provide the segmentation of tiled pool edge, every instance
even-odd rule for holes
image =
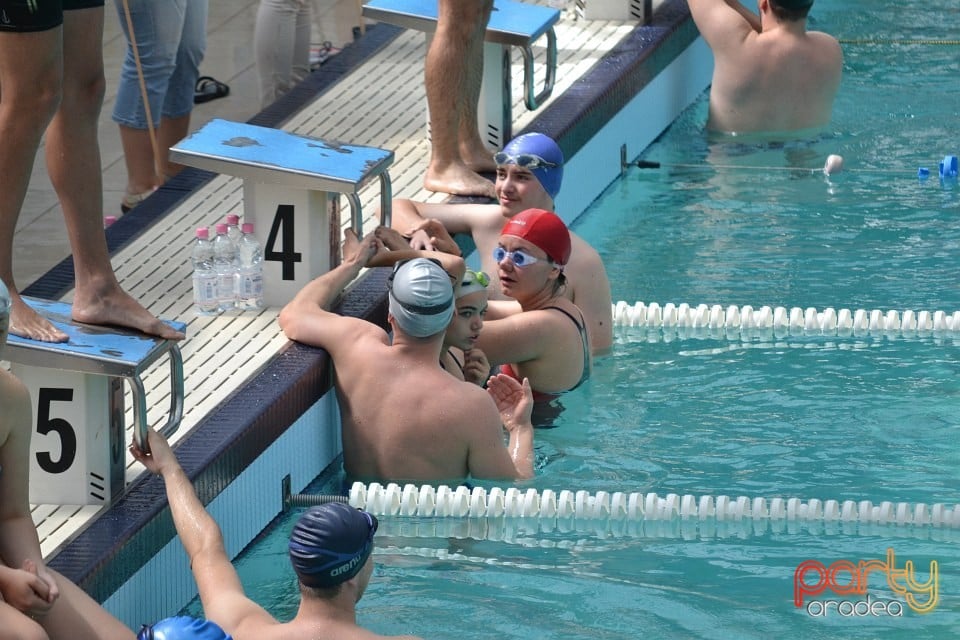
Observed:
[[[292,344],[258,376],[248,382],[179,442],[176,451],[204,501],[214,511],[226,534],[230,553],[238,553],[280,510],[280,478],[290,472],[290,451],[303,451],[289,445],[303,429],[315,434],[334,401],[324,352]],[[643,125],[631,124],[629,146],[637,154],[705,88],[710,72],[689,74],[687,56],[702,57],[703,53],[683,0],[666,3],[649,26],[640,26],[529,127],[550,134],[559,141],[570,161],[568,171],[582,176],[589,186],[561,193],[558,203],[561,212],[581,212],[619,172],[619,141],[612,154],[610,137],[622,141],[622,125],[610,121],[643,119]],[[170,561],[179,551],[159,480],[140,477],[120,500],[53,558],[49,564],[77,582],[131,626],[180,608],[193,593],[191,581],[175,586],[184,564]],[[375,274],[348,296],[346,313],[382,320],[384,282]],[[303,480],[302,488],[330,462],[311,457],[304,466],[314,475]],[[144,586],[164,585],[162,598],[143,603]],[[326,428],[326,446],[339,439],[335,429]],[[142,559],[161,554],[141,569]],[[255,496],[247,489],[248,482],[256,484]],[[245,482],[233,482],[244,471]],[[185,597],[177,593],[181,588],[190,590]],[[666,75],[671,76],[668,86],[662,86]]]

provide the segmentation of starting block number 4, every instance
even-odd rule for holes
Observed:
[[[361,187],[377,178],[380,188],[381,223],[388,226],[392,196],[388,168],[393,163],[393,151],[328,141],[261,126],[213,119],[169,150],[173,162],[243,178],[244,220],[253,220],[257,237],[264,249],[264,303],[269,306],[284,306],[305,285],[334,266],[340,239],[340,195],[349,202],[352,228],[362,237],[363,214],[359,194]]]

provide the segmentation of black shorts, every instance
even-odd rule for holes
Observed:
[[[47,31],[63,24],[63,11],[104,6],[104,0],[0,0],[0,31],[11,32],[34,32]]]

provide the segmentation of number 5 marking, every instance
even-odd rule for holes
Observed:
[[[59,460],[54,460],[48,451],[36,452],[36,459],[41,469],[51,474],[57,474],[65,472],[72,466],[77,454],[77,442],[75,430],[69,422],[64,419],[50,417],[50,406],[53,401],[70,402],[73,398],[73,389],[61,389],[39,388],[38,404],[37,433],[44,435],[54,432],[59,436],[61,445],[61,454]]]

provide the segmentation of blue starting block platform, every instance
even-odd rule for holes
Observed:
[[[393,152],[384,149],[331,142],[267,127],[214,119],[170,149],[170,159],[175,162],[243,179],[244,222],[254,222],[254,232],[264,249],[264,301],[269,306],[281,306],[289,302],[300,288],[334,266],[338,255],[340,222],[339,195],[344,195],[351,206],[351,227],[361,238],[363,215],[358,191],[375,178],[379,179],[381,224],[390,226],[392,191],[388,169],[394,158]]]
[[[484,47],[484,74],[478,111],[479,126],[486,142],[498,149],[512,138],[512,104],[510,47],[517,47],[522,54],[524,67],[524,104],[528,110],[536,110],[550,97],[555,82],[557,62],[557,43],[555,27],[560,18],[560,10],[552,8],[509,0],[496,0],[486,29]],[[438,14],[438,0],[371,0],[363,5],[363,15],[368,18],[424,32],[429,40],[436,30]],[[535,76],[533,44],[545,36],[546,50],[543,82],[538,92]]]
[[[143,376],[152,365],[165,356],[169,361],[169,410],[166,422],[158,431],[166,436],[176,432],[182,418],[184,399],[183,358],[176,342],[123,329],[75,323],[71,318],[71,304],[26,297],[25,301],[70,338],[65,343],[47,343],[9,335],[4,353],[14,372],[29,389],[33,407],[33,431],[31,439],[30,501],[35,504],[104,504],[123,491],[127,429],[124,423],[124,380],[129,383],[133,401],[134,438],[145,447],[148,426],[146,392]],[[182,332],[187,327],[184,323],[168,321],[169,325]]]

